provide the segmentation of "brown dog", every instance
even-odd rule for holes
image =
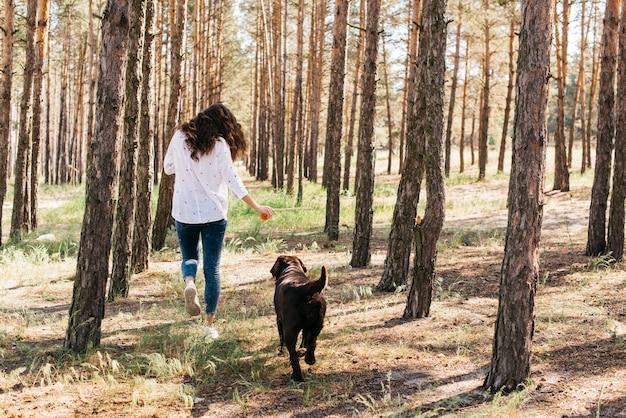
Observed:
[[[280,341],[280,353],[285,345],[289,352],[292,369],[292,379],[300,382],[304,381],[296,348],[296,344],[300,331],[302,331],[302,342],[301,347],[306,349],[305,362],[310,365],[316,363],[315,354],[317,337],[322,329],[326,310],[326,302],[321,293],[327,282],[327,269],[323,265],[320,279],[316,281],[310,281],[306,274],[307,269],[299,257],[282,255],[278,257],[270,271],[275,284],[274,304],[277,317],[277,324]]]

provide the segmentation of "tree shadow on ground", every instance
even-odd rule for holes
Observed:
[[[482,370],[450,376],[443,378],[432,375],[422,370],[409,370],[394,368],[363,371],[318,374],[308,373],[306,382],[298,383],[291,381],[289,375],[285,375],[270,384],[270,388],[263,393],[258,395],[255,401],[245,407],[245,415],[250,417],[277,416],[284,414],[300,418],[310,418],[333,416],[352,416],[375,411],[379,408],[386,410],[395,409],[399,411],[399,416],[413,416],[415,412],[436,410],[442,413],[453,413],[461,409],[485,404],[493,397],[479,387],[468,391],[462,390],[455,394],[406,410],[402,403],[407,401],[410,397],[418,397],[422,394],[430,394],[447,386],[482,378]],[[217,397],[215,392],[198,395],[207,397],[202,401],[194,405],[191,417],[210,416],[212,404],[231,399],[237,387],[238,382],[231,382],[230,390],[223,392]],[[327,397],[334,397],[331,401]]]

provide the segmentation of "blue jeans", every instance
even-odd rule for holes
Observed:
[[[187,224],[176,221],[176,228],[180,250],[182,255],[182,262],[181,266],[183,278],[192,276],[195,281],[198,265],[200,246],[200,237],[202,242],[203,264],[203,270],[205,281],[204,301],[206,314],[214,314],[216,310],[220,294],[220,260],[224,237],[227,224],[226,220],[219,221],[202,224]]]

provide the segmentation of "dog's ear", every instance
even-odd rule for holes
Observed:
[[[282,268],[282,266],[285,262],[284,260],[284,256],[279,256],[270,270],[270,274],[271,273],[273,278],[276,279],[278,275]]]
[[[305,265],[302,261],[302,260],[297,257],[294,257],[298,262],[302,268],[305,273],[307,272],[307,267]]]

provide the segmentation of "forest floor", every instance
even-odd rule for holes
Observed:
[[[566,193],[546,192],[541,243],[541,277],[536,298],[536,317],[530,378],[524,389],[507,396],[485,392],[481,387],[490,363],[507,218],[506,203],[507,181],[499,179],[447,186],[447,215],[439,250],[434,298],[429,318],[402,320],[407,292],[384,293],[374,290],[382,274],[389,225],[377,225],[372,243],[372,260],[368,268],[350,268],[351,229],[343,226],[339,242],[329,243],[320,232],[285,233],[284,244],[274,252],[224,252],[222,262],[222,292],[217,325],[221,335],[217,341],[202,341],[197,320],[186,318],[182,304],[182,285],[177,281],[179,262],[174,253],[153,259],[149,271],[133,277],[129,299],[108,304],[100,347],[79,360],[61,352],[72,290],[73,263],[59,263],[53,267],[32,267],[20,276],[0,281],[0,416],[19,417],[51,416],[154,417],[344,417],[348,416],[563,417],[626,417],[626,272],[623,265],[584,256],[590,189],[584,185]],[[269,270],[279,253],[297,254],[309,267],[311,276],[316,279],[323,264],[330,270],[326,324],[318,341],[317,364],[309,367],[302,362],[306,383],[291,382],[288,355],[279,355]],[[191,371],[184,366],[194,362],[185,354],[200,347],[208,360]],[[161,369],[155,360],[138,367],[139,359],[163,357]],[[483,203],[473,204],[479,194]]]

